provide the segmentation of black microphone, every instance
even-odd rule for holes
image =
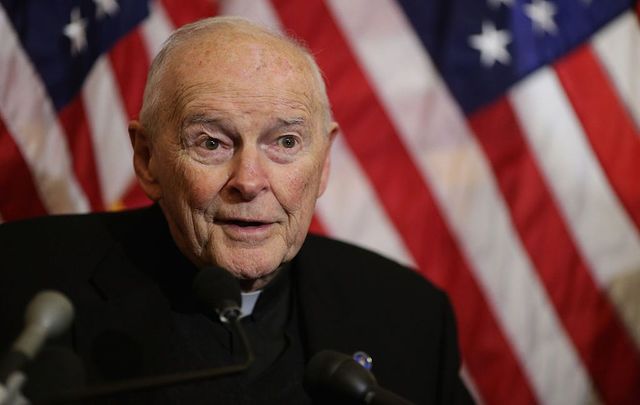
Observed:
[[[81,402],[102,397],[137,392],[206,380],[241,373],[248,369],[254,360],[254,355],[240,322],[240,304],[241,296],[239,284],[228,272],[220,268],[212,267],[202,268],[193,281],[193,290],[196,297],[207,313],[216,313],[222,322],[229,324],[233,331],[238,334],[245,350],[246,358],[243,363],[229,366],[142,378],[90,387],[83,390],[68,392],[50,399],[47,403],[54,404],[76,402]]]
[[[303,384],[306,391],[314,398],[329,400],[346,399],[354,400],[358,403],[376,405],[411,405],[411,402],[379,386],[373,374],[349,356],[335,351],[325,350],[315,354],[306,366]]]
[[[35,295],[27,306],[25,313],[25,328],[16,340],[0,365],[0,384],[4,383],[11,374],[24,368],[28,362],[35,358],[46,339],[62,334],[71,324],[74,314],[73,306],[69,300],[62,294],[56,291],[43,291]]]
[[[241,315],[240,305],[241,299],[241,292],[238,282],[226,271],[220,268],[214,267],[206,267],[201,270],[193,280],[192,287],[197,300],[203,305],[204,309],[207,313],[218,313],[220,320],[224,323],[235,322]]]

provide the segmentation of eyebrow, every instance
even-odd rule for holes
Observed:
[[[293,117],[291,118],[279,118],[277,119],[278,123],[278,126],[291,126],[302,125],[306,125],[307,121],[305,118],[301,117]]]
[[[196,124],[214,125],[221,126],[225,126],[226,119],[215,117],[209,115],[201,114],[198,114],[187,117],[183,122],[183,127],[185,127]]]
[[[298,116],[298,117],[281,118],[281,117],[275,119],[273,124],[267,131],[275,131],[293,129],[300,129],[304,134],[308,132],[310,124],[308,120],[303,117]]]
[[[198,114],[191,116],[184,120],[183,125],[184,126],[195,124],[212,124],[225,126],[228,121],[227,119],[215,117],[203,114]],[[276,121],[277,122],[276,126],[286,126],[307,125],[307,120],[303,117],[292,117],[290,118],[277,118]]]
[[[214,127],[231,134],[236,134],[234,123],[230,120],[226,118],[213,116],[209,114],[199,113],[187,117],[183,122],[182,128],[185,129],[193,125],[202,125],[208,127]],[[273,124],[267,130],[268,132],[290,128],[301,127],[306,129],[310,122],[304,117],[298,116],[284,118],[280,117],[276,118],[272,121]]]

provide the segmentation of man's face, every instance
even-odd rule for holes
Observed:
[[[160,203],[179,248],[197,265],[213,264],[223,267],[239,278],[257,281],[248,288],[260,288],[280,265],[294,257],[305,238],[317,199],[324,190],[328,171],[328,152],[335,127],[328,131],[322,121],[317,85],[305,60],[288,46],[272,41],[264,43],[237,37],[230,45],[220,46],[220,40],[200,41],[196,46],[178,50],[167,80],[176,81],[162,94],[174,97],[175,118],[156,134],[151,146],[148,169],[157,184],[146,192]]]

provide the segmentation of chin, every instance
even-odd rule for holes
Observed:
[[[244,252],[237,252],[228,260],[222,260],[218,261],[220,267],[224,268],[237,278],[237,279],[249,281],[269,278],[270,275],[274,274],[283,261],[274,257],[267,258],[254,256],[250,253]]]
[[[214,263],[228,271],[238,279],[243,280],[254,280],[266,278],[277,270],[284,262],[289,260],[291,255],[291,249],[278,238],[269,238],[268,240],[256,245],[252,245],[223,239],[214,241],[209,247],[211,258],[210,263]]]
[[[236,269],[232,268],[228,270],[238,281],[242,290],[246,292],[258,290],[264,288],[273,278],[277,273],[277,267],[275,268],[270,267],[266,268],[258,267],[260,268],[249,268],[245,267],[241,269]]]

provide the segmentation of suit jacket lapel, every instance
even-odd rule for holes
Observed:
[[[307,359],[319,351],[329,349],[344,352],[350,350],[351,333],[344,314],[344,303],[336,292],[332,290],[333,281],[327,278],[327,274],[322,267],[322,261],[318,259],[316,250],[312,238],[307,240],[294,262],[295,278],[297,284],[300,313],[300,324],[302,332],[303,345]]]
[[[179,297],[172,303],[174,296],[183,295],[179,290],[188,282],[188,273],[195,270],[178,252],[169,235],[161,213],[157,207],[135,213],[126,227],[115,227],[112,231],[116,240],[97,263],[89,281],[96,295],[81,298],[82,306],[78,312],[78,328],[74,331],[76,348],[83,358],[92,360],[87,365],[87,374],[96,378],[114,380],[136,376],[176,371],[184,363],[188,364],[183,355],[188,352],[186,343],[176,328],[171,305],[180,306]],[[173,283],[162,283],[177,274],[186,276]]]

